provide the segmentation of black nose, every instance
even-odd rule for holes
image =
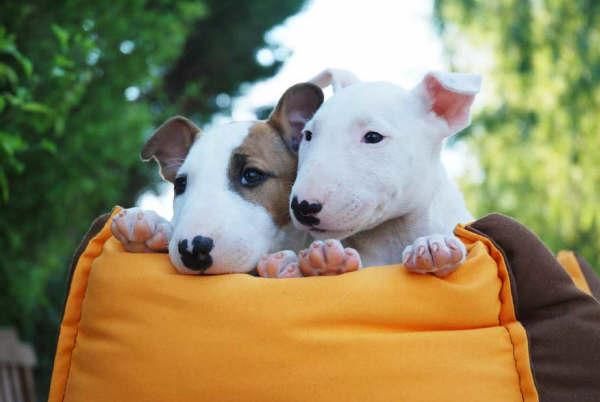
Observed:
[[[304,225],[309,226],[314,226],[319,225],[320,221],[315,215],[320,212],[322,208],[322,204],[318,203],[310,203],[303,199],[300,203],[295,195],[291,203],[291,208],[295,218]]]
[[[192,250],[188,251],[188,243],[187,239],[181,240],[178,244],[178,250],[183,264],[188,268],[197,271],[204,271],[212,265],[212,258],[209,253],[214,248],[214,242],[210,237],[197,236],[192,239]]]

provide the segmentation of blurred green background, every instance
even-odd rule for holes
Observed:
[[[74,250],[93,218],[116,204],[133,205],[137,196],[155,180],[155,170],[140,162],[138,155],[144,140],[154,127],[172,114],[184,114],[204,123],[218,109],[213,99],[220,93],[235,94],[240,84],[271,76],[281,63],[265,67],[255,63],[255,52],[266,45],[263,36],[266,31],[300,9],[303,0],[284,0],[236,1],[232,0],[172,1],[159,0],[97,1],[67,1],[33,0],[3,2],[0,14],[0,205],[0,325],[16,326],[22,338],[33,343],[40,361],[36,379],[40,395],[45,397],[65,292],[66,270]]]
[[[76,245],[94,217],[115,205],[133,205],[140,194],[155,185],[156,171],[138,161],[139,150],[151,130],[172,114],[184,114],[206,124],[216,112],[227,114],[229,105],[214,101],[220,93],[234,98],[245,84],[273,76],[284,62],[282,57],[271,63],[256,63],[257,51],[269,47],[275,54],[287,54],[265,39],[265,33],[302,9],[304,0],[207,0],[193,1],[139,0],[106,2],[33,0],[3,2],[0,12],[0,247],[0,326],[16,326],[22,338],[34,344],[40,361],[36,378],[41,399],[45,398],[65,290],[66,270]],[[576,250],[600,268],[600,144],[598,108],[600,101],[600,2],[577,0],[434,0],[430,21],[443,41],[449,69],[462,69],[465,41],[490,51],[494,63],[485,79],[492,93],[473,119],[473,125],[458,137],[477,158],[477,167],[460,180],[470,208],[477,217],[495,210],[515,217],[538,233],[554,252],[564,247]]]
[[[461,61],[461,38],[465,37],[475,46],[483,47],[491,52],[494,63],[485,79],[490,94],[482,111],[474,116],[472,126],[458,136],[458,140],[464,139],[477,158],[483,174],[481,178],[464,177],[461,186],[466,193],[467,201],[476,217],[495,210],[513,216],[536,232],[552,250],[571,249],[581,254],[596,268],[600,267],[600,2],[593,0],[499,0],[493,1],[461,0],[435,0],[434,5],[434,20],[449,53],[450,64]]]

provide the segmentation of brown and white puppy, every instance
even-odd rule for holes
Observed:
[[[265,253],[286,249],[298,250],[306,245],[307,235],[295,229],[291,223],[288,208],[289,195],[296,176],[297,152],[304,124],[311,118],[323,101],[321,88],[309,83],[293,85],[284,93],[270,117],[265,121],[237,122],[211,127],[200,135],[200,129],[185,117],[174,117],[159,127],[143,148],[141,155],[143,160],[155,159],[158,163],[162,177],[174,184],[175,195],[173,220],[169,222],[152,212],[133,208],[122,211],[113,221],[112,232],[130,252],[168,252],[173,264],[179,272],[191,274],[219,274],[252,271]],[[277,272],[275,276],[286,276],[286,272]],[[296,275],[298,270],[292,270],[290,276]]]

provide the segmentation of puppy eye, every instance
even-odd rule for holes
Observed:
[[[252,187],[256,186],[260,184],[267,178],[267,174],[255,168],[248,168],[243,170],[240,182],[242,186],[247,187]]]
[[[176,178],[174,182],[174,192],[176,196],[181,194],[185,191],[187,184],[187,175],[183,175],[176,177]]]
[[[381,142],[384,138],[384,136],[379,133],[372,131],[370,131],[365,134],[362,141],[368,144],[373,144]]]
[[[305,131],[304,132],[304,137],[306,141],[311,141],[312,137],[312,135],[313,135],[311,131],[307,130]]]

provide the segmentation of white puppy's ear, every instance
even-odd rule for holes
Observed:
[[[326,88],[327,86],[332,85],[333,91],[336,92],[346,87],[361,81],[352,73],[350,71],[337,69],[326,69],[310,80],[308,81],[315,84],[322,88]]]
[[[166,180],[173,182],[180,167],[183,163],[200,130],[193,122],[182,116],[176,116],[169,119],[158,128],[144,146],[141,152],[141,156],[142,160],[147,161],[154,158],[159,165],[161,176]]]
[[[413,90],[417,96],[424,98],[425,103],[430,111],[446,122],[449,128],[448,136],[456,133],[466,127],[470,124],[470,108],[474,100],[476,94],[480,91],[481,83],[481,76],[473,74],[430,72],[424,78],[420,84]]]
[[[324,96],[322,90],[317,86],[311,83],[300,83],[289,88],[282,96],[267,122],[276,128],[279,132],[290,150],[297,152],[302,138],[302,131],[307,121],[311,119],[324,100]]]

